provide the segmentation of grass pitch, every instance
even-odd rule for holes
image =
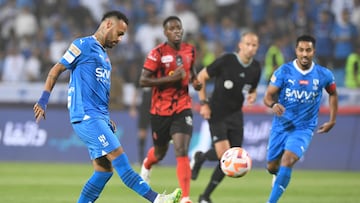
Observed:
[[[76,202],[83,185],[92,174],[91,164],[36,163],[28,163],[0,162],[0,202],[5,203],[74,203]],[[297,170],[295,169],[289,187],[279,202],[282,203],[360,203],[360,172],[326,171],[313,171]],[[250,173],[243,177],[238,179],[230,178],[226,178],[215,191],[211,198],[214,203],[265,203],[270,192],[271,176],[263,169],[253,169]],[[115,172],[113,177],[105,188],[97,203],[135,203],[148,202],[137,195],[122,183]],[[178,186],[175,167],[165,166],[155,166],[152,175],[152,180],[151,185],[154,190],[160,192],[166,191],[171,192],[174,188]],[[198,196],[204,189],[212,172],[212,168],[204,167],[201,171],[197,180],[191,182],[191,197],[194,203],[197,202]],[[136,171],[140,170],[140,166],[133,166]]]

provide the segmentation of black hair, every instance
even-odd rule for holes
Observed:
[[[166,18],[163,22],[163,27],[165,27],[168,22],[172,20],[176,20],[180,22],[181,23],[182,23],[179,17],[175,16],[170,16]]]
[[[316,40],[313,36],[309,35],[302,35],[298,37],[296,41],[296,48],[301,40],[302,41],[311,42],[313,45],[314,48],[316,44]]]
[[[129,24],[129,20],[128,19],[126,16],[126,15],[119,11],[113,10],[114,11],[109,11],[104,14],[101,21],[105,21],[104,20],[111,17],[115,17],[119,20],[123,20],[127,25]]]

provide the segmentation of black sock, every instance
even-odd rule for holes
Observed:
[[[204,156],[206,160],[213,161],[218,161],[218,158],[216,152],[214,148],[210,148],[207,152],[205,152]]]
[[[209,198],[211,194],[220,183],[223,179],[225,175],[222,171],[220,167],[220,162],[219,162],[214,170],[209,183],[208,184],[203,194],[201,194],[205,197]]]
[[[145,146],[145,141],[147,140],[139,138],[138,143],[138,147],[139,151],[138,149],[139,155],[138,153],[139,158],[138,156],[139,160],[139,163],[142,163],[145,157],[145,148],[144,150]]]

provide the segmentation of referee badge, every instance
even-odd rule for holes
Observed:
[[[234,84],[233,83],[231,80],[226,80],[225,79],[224,84],[225,89],[232,89]]]

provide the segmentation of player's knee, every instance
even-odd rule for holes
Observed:
[[[278,170],[271,169],[267,168],[268,173],[273,174],[271,175],[276,175],[278,171]]]
[[[188,156],[187,155],[188,149],[184,147],[180,147],[176,149],[175,148],[175,153],[176,157]]]
[[[166,146],[164,147],[155,147],[155,152],[154,152],[156,159],[160,161],[163,160],[163,159],[165,156],[168,149],[168,147]]]
[[[281,165],[288,167],[293,167],[295,163],[299,160],[299,157],[294,153],[289,151],[285,151],[284,155],[282,157],[281,161]]]
[[[160,153],[155,153],[155,156],[158,161],[164,160],[163,159],[165,156],[165,152],[158,152]]]
[[[100,169],[102,171],[112,172],[113,170],[111,162],[104,156],[97,158],[93,161],[95,161],[95,169]]]
[[[276,164],[272,163],[268,163],[267,166],[267,171],[271,174],[276,175],[279,169],[279,166]]]

